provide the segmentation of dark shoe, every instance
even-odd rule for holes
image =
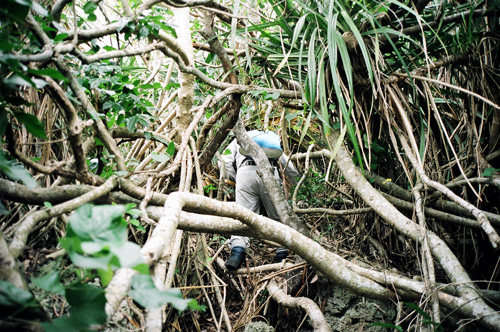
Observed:
[[[288,250],[285,248],[277,248],[276,251],[275,262],[278,263],[284,260],[288,255]]]
[[[225,262],[225,265],[228,270],[232,272],[237,270],[241,265],[245,258],[245,248],[238,246],[236,246],[231,249],[231,255],[229,259]]]

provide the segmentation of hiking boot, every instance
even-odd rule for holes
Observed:
[[[279,247],[281,248],[277,248],[276,251],[275,262],[278,263],[283,261],[288,255],[288,249]]]
[[[231,255],[229,259],[225,262],[225,265],[228,270],[232,272],[236,271],[241,265],[245,258],[245,248],[238,246],[236,246],[231,249]]]

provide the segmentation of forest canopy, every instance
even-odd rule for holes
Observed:
[[[11,330],[84,331],[99,327],[161,331],[239,331],[253,321],[263,321],[281,330],[348,331],[327,317],[331,287],[389,305],[397,314],[369,321],[350,322],[355,331],[360,325],[404,331],[456,330],[464,326],[477,330],[500,331],[498,262],[500,214],[498,201],[500,182],[499,6],[497,1],[397,1],[235,0],[4,0],[0,9],[0,311],[0,327]],[[253,213],[234,202],[234,183],[225,179],[225,169],[218,162],[233,138],[252,155],[282,222]],[[246,132],[255,129],[279,133],[283,150],[303,175],[295,187],[275,180],[268,158]],[[227,240],[232,234],[254,237],[246,264],[233,275],[223,268],[228,255]],[[270,257],[276,245],[292,251],[285,263],[275,265]],[[299,313],[283,318],[281,306]]]

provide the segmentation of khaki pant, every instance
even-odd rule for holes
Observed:
[[[261,178],[257,173],[257,166],[250,165],[246,166],[242,166],[237,170],[236,179],[236,189],[235,187],[236,202],[255,213],[260,214],[261,201],[265,209],[269,218],[280,222],[280,220],[273,204],[272,203]],[[231,249],[237,245],[246,249],[249,245],[250,241],[249,237],[236,236],[232,236],[229,245]],[[275,166],[274,168],[275,172],[274,173],[276,179],[282,184],[279,174]]]

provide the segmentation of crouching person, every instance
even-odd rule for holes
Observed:
[[[228,146],[225,154],[222,155],[222,162],[224,162],[226,174],[226,178],[236,183],[235,193],[236,203],[241,205],[255,213],[260,214],[261,202],[264,207],[268,217],[276,221],[280,221],[276,210],[266,190],[261,178],[257,173],[257,167],[255,162],[243,148],[242,149],[235,138]],[[279,176],[279,167],[278,163],[281,163],[288,181],[295,186],[300,175],[289,160],[288,156],[285,156],[282,151],[280,139],[278,135],[271,131],[265,131],[253,130],[248,133],[253,140],[262,148],[268,158],[271,165],[274,169],[274,177],[282,184],[281,178]],[[249,245],[250,241],[249,237],[236,236],[232,236],[229,245],[231,249],[231,256],[225,263],[226,268],[230,271],[236,271],[245,259],[245,252]],[[276,252],[275,261],[279,262],[286,258],[288,254],[288,250],[284,248],[277,248]]]

